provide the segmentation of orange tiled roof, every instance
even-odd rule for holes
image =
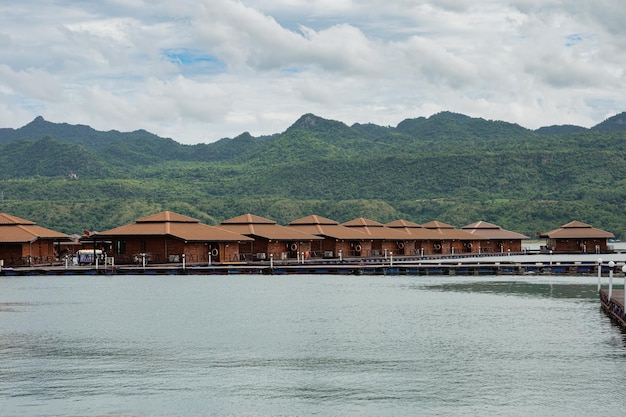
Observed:
[[[540,237],[553,239],[586,238],[612,238],[614,237],[613,233],[594,228],[590,225],[577,221],[573,221],[566,224],[557,229],[546,233],[540,234]]]
[[[464,231],[454,228],[454,226],[441,222],[435,220],[428,223],[423,224],[423,227],[428,229],[434,231],[440,235],[440,239],[455,240],[486,240],[488,239],[479,235],[474,235]]]
[[[362,240],[368,237],[364,233],[358,230],[340,225],[336,221],[316,215],[311,215],[290,222],[287,227],[293,228],[305,233],[337,239],[344,240]]]
[[[474,235],[485,237],[494,240],[520,240],[529,239],[529,237],[519,233],[503,229],[499,226],[483,221],[479,221],[462,227],[461,230],[465,231]]]
[[[341,225],[346,227],[353,228],[362,232],[366,235],[368,239],[387,240],[398,240],[402,241],[413,239],[409,234],[403,231],[386,227],[381,223],[361,217],[344,223]]]
[[[385,224],[386,227],[397,228],[423,228],[423,226],[414,222],[402,219],[400,219]]]
[[[244,214],[244,215],[223,221],[218,227],[248,236],[254,236],[264,238],[270,240],[301,241],[322,240],[322,237],[300,231],[290,227],[278,225],[275,221],[251,214]]]
[[[219,223],[223,225],[228,224],[268,224],[273,225],[277,224],[275,221],[252,214],[248,213],[243,215],[232,218]]]
[[[69,241],[70,239],[68,235],[38,226],[34,222],[4,213],[0,213],[0,243],[24,243],[33,242],[39,240],[56,240]]]
[[[433,230],[424,228],[424,227],[416,223],[401,219],[385,224],[386,227],[392,228],[397,230],[401,230],[409,234],[412,239],[421,240],[441,240],[442,238],[441,234]]]
[[[211,241],[215,242],[224,241],[228,242],[243,241],[251,241],[251,238],[218,227],[206,225],[201,223],[196,219],[168,211],[138,219],[135,223],[96,233],[96,236],[102,238],[110,238],[118,236],[170,236],[188,241]]]
[[[169,211],[164,211],[159,213],[136,220],[137,223],[158,222],[165,222],[188,223],[199,223],[199,220],[184,215]]]

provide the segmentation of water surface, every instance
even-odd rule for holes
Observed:
[[[361,277],[305,275],[301,276],[208,276],[0,277],[0,414],[8,416],[313,416],[392,416],[413,415],[442,416],[581,416],[614,415],[624,404],[616,388],[626,384],[626,349],[623,335],[599,309],[595,277],[401,277],[395,276]]]

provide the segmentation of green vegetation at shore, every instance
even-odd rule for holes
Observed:
[[[572,220],[580,220],[624,237],[626,190],[626,132],[621,114],[591,129],[553,127],[532,131],[510,123],[478,119],[451,113],[441,113],[431,117],[405,120],[396,127],[345,124],[305,114],[282,134],[256,138],[246,134],[209,144],[185,145],[141,131],[128,133],[96,131],[88,127],[51,123],[39,118],[20,129],[0,129],[0,211],[35,220],[39,225],[68,233],[112,228],[162,210],[174,210],[212,224],[248,211],[283,223],[314,213],[342,222],[361,216],[382,222],[403,218],[421,223],[437,219],[459,227],[481,219],[529,235],[550,230]]]

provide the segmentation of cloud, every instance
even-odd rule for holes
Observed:
[[[557,0],[466,1],[452,0],[164,0],[149,2],[143,0],[59,1],[31,0],[0,7],[0,127],[19,127],[40,114],[52,121],[89,124],[98,129],[134,130],[142,128],[185,143],[206,142],[248,131],[257,136],[282,131],[307,111],[348,123],[365,122],[393,125],[408,117],[428,116],[436,111],[449,110],[485,118],[512,121],[531,128],[560,123],[591,125],[626,109],[626,58],[622,51],[626,38],[626,10],[620,0],[583,0],[571,4]]]

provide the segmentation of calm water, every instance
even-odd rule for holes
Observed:
[[[388,277],[292,276],[135,276],[93,277],[0,277],[0,415],[5,416],[390,416],[602,416],[618,415],[625,402],[617,389],[626,386],[626,344],[622,334],[599,309],[595,277]]]

